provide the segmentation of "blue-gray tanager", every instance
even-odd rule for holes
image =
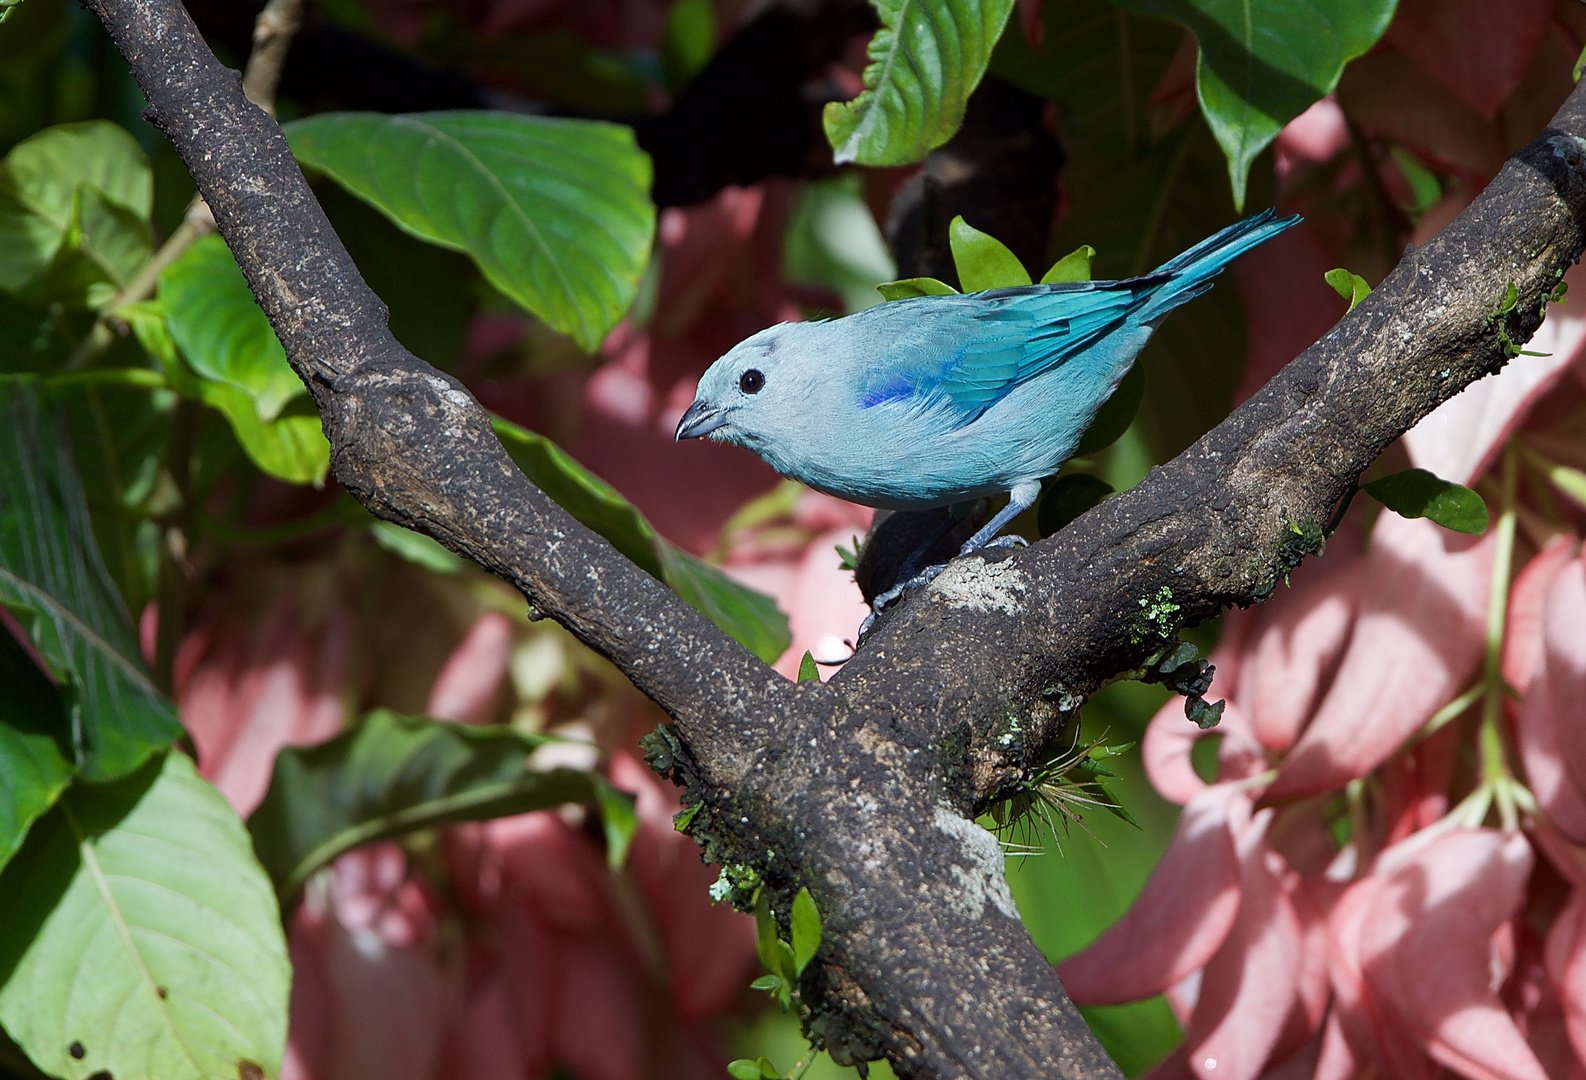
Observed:
[[[1147,275],[1130,279],[1002,288],[968,295],[929,296],[893,301],[831,321],[779,324],[749,337],[711,365],[676,430],[676,439],[706,436],[752,449],[778,472],[825,492],[869,507],[917,511],[1008,491],[1011,501],[963,546],[962,555],[984,546],[1039,496],[1042,479],[1056,472],[1073,453],[1083,433],[1167,314],[1210,288],[1214,277],[1238,256],[1298,222],[1267,210],[1212,236]]]

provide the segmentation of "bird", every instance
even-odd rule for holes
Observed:
[[[833,320],[781,323],[748,337],[708,367],[675,431],[676,440],[706,437],[752,450],[778,472],[822,492],[866,506],[894,510],[925,510],[1007,492],[1010,501],[962,546],[959,557],[1014,539],[997,537],[1013,518],[1037,501],[1043,479],[1057,472],[1073,454],[1087,428],[1167,314],[1210,289],[1214,279],[1232,260],[1299,222],[1268,209],[1224,229],[1146,274],[1121,280],[1032,285],[894,300]]]

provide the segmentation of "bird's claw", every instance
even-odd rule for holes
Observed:
[[[945,569],[946,563],[926,568],[906,581],[895,585],[877,596],[872,603],[872,611],[863,621],[859,630],[860,638],[869,630],[883,610],[894,602],[907,591],[930,583]]]
[[[977,546],[965,545],[960,551],[958,557],[963,557],[979,551],[985,551],[996,548],[1019,547],[1028,547],[1030,542],[1023,537],[1016,534],[1007,534],[987,541]]]

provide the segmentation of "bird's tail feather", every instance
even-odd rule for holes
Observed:
[[[1149,276],[1170,275],[1148,303],[1142,314],[1142,322],[1155,323],[1172,310],[1210,289],[1213,278],[1239,256],[1299,222],[1300,216],[1278,218],[1270,208],[1222,230],[1160,266]]]

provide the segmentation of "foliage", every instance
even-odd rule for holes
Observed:
[[[336,485],[318,415],[224,243],[186,209],[193,188],[94,19],[60,0],[0,1],[0,739],[0,1069],[66,1076],[277,1076],[288,1036],[287,928],[294,959],[292,1049],[306,1069],[356,1080],[488,1071],[503,1059],[572,1075],[852,1076],[801,1037],[800,983],[823,962],[819,888],[760,898],[757,921],[711,905],[683,808],[634,761],[631,734],[662,719],[602,660],[431,538],[371,519]],[[404,8],[384,0],[331,0],[315,16],[339,38],[409,65],[399,79],[359,78],[371,101],[289,76],[279,114],[334,228],[390,311],[393,334],[480,396],[509,455],[544,494],[786,676],[810,683],[841,663],[863,610],[850,576],[869,513],[784,484],[721,447],[670,446],[670,428],[697,372],[734,342],[770,323],[956,290],[928,276],[902,279],[889,251],[910,189],[941,213],[928,242],[952,257],[964,290],[1138,275],[1234,220],[1243,202],[1302,211],[1309,228],[1248,259],[1165,323],[1021,528],[1044,538],[1190,444],[1338,317],[1363,299],[1409,242],[1423,243],[1552,112],[1586,31],[1565,9],[1530,0],[1477,27],[1452,0],[1393,1],[879,0],[870,44],[788,75],[783,52],[734,52],[749,40],[732,5],[644,0],[595,17],[585,4]],[[1586,495],[1579,409],[1561,372],[1580,355],[1579,319],[1555,308],[1534,350],[1520,350],[1515,290],[1490,299],[1493,335],[1515,359],[1476,408],[1406,440],[1412,469],[1362,479],[1386,507],[1362,550],[1366,500],[1340,516],[1321,564],[1303,566],[1257,611],[1231,616],[1196,716],[1222,720],[1208,743],[1160,687],[1120,682],[1088,704],[1077,743],[1011,785],[996,814],[1015,831],[1008,879],[1030,933],[1081,997],[1090,1024],[1128,1074],[1220,1060],[1219,1077],[1303,1070],[1280,1052],[1313,1014],[1268,1032],[1235,981],[1351,1007],[1328,973],[1352,962],[1383,1008],[1347,1030],[1396,1033],[1398,1051],[1471,1075],[1534,1075],[1516,1042],[1470,1045],[1382,975],[1398,957],[1469,996],[1492,1031],[1579,1019],[1586,940],[1572,862],[1531,893],[1527,844],[1580,859],[1579,656],[1576,549]],[[1041,254],[999,216],[1020,167],[980,154],[1006,131],[959,127],[986,75],[1028,92],[1061,150],[1061,212]],[[1419,913],[1442,936],[1423,954],[1388,921],[1419,873],[1490,909],[1503,891],[1507,930]],[[1341,925],[1292,939],[1324,867],[1326,888],[1379,915],[1371,938]],[[758,952],[774,1008],[737,1030],[730,1065],[714,1048]],[[700,205],[657,208],[651,180],[682,167],[721,191]],[[1176,954],[1125,914],[1135,902],[1195,939]],[[1124,599],[1153,638],[1180,617],[1166,596]],[[1087,984],[1086,948],[1119,918],[1124,948]],[[676,116],[707,116],[681,165],[658,132]],[[1200,985],[1186,1036],[1160,990]],[[1547,1072],[1578,1070],[1561,1034]],[[1208,781],[1231,795],[1212,812],[1197,797]],[[893,168],[929,160],[930,184]],[[493,1057],[441,1061],[441,1045]],[[1497,1005],[1493,964],[1511,966]],[[1243,1058],[1214,1048],[1237,1033]]]
[[[1014,5],[1013,0],[877,0],[876,6],[883,25],[870,44],[864,91],[852,102],[827,104],[823,120],[837,162],[877,166],[907,164],[950,139],[961,123],[967,99],[984,74],[991,52]]]

